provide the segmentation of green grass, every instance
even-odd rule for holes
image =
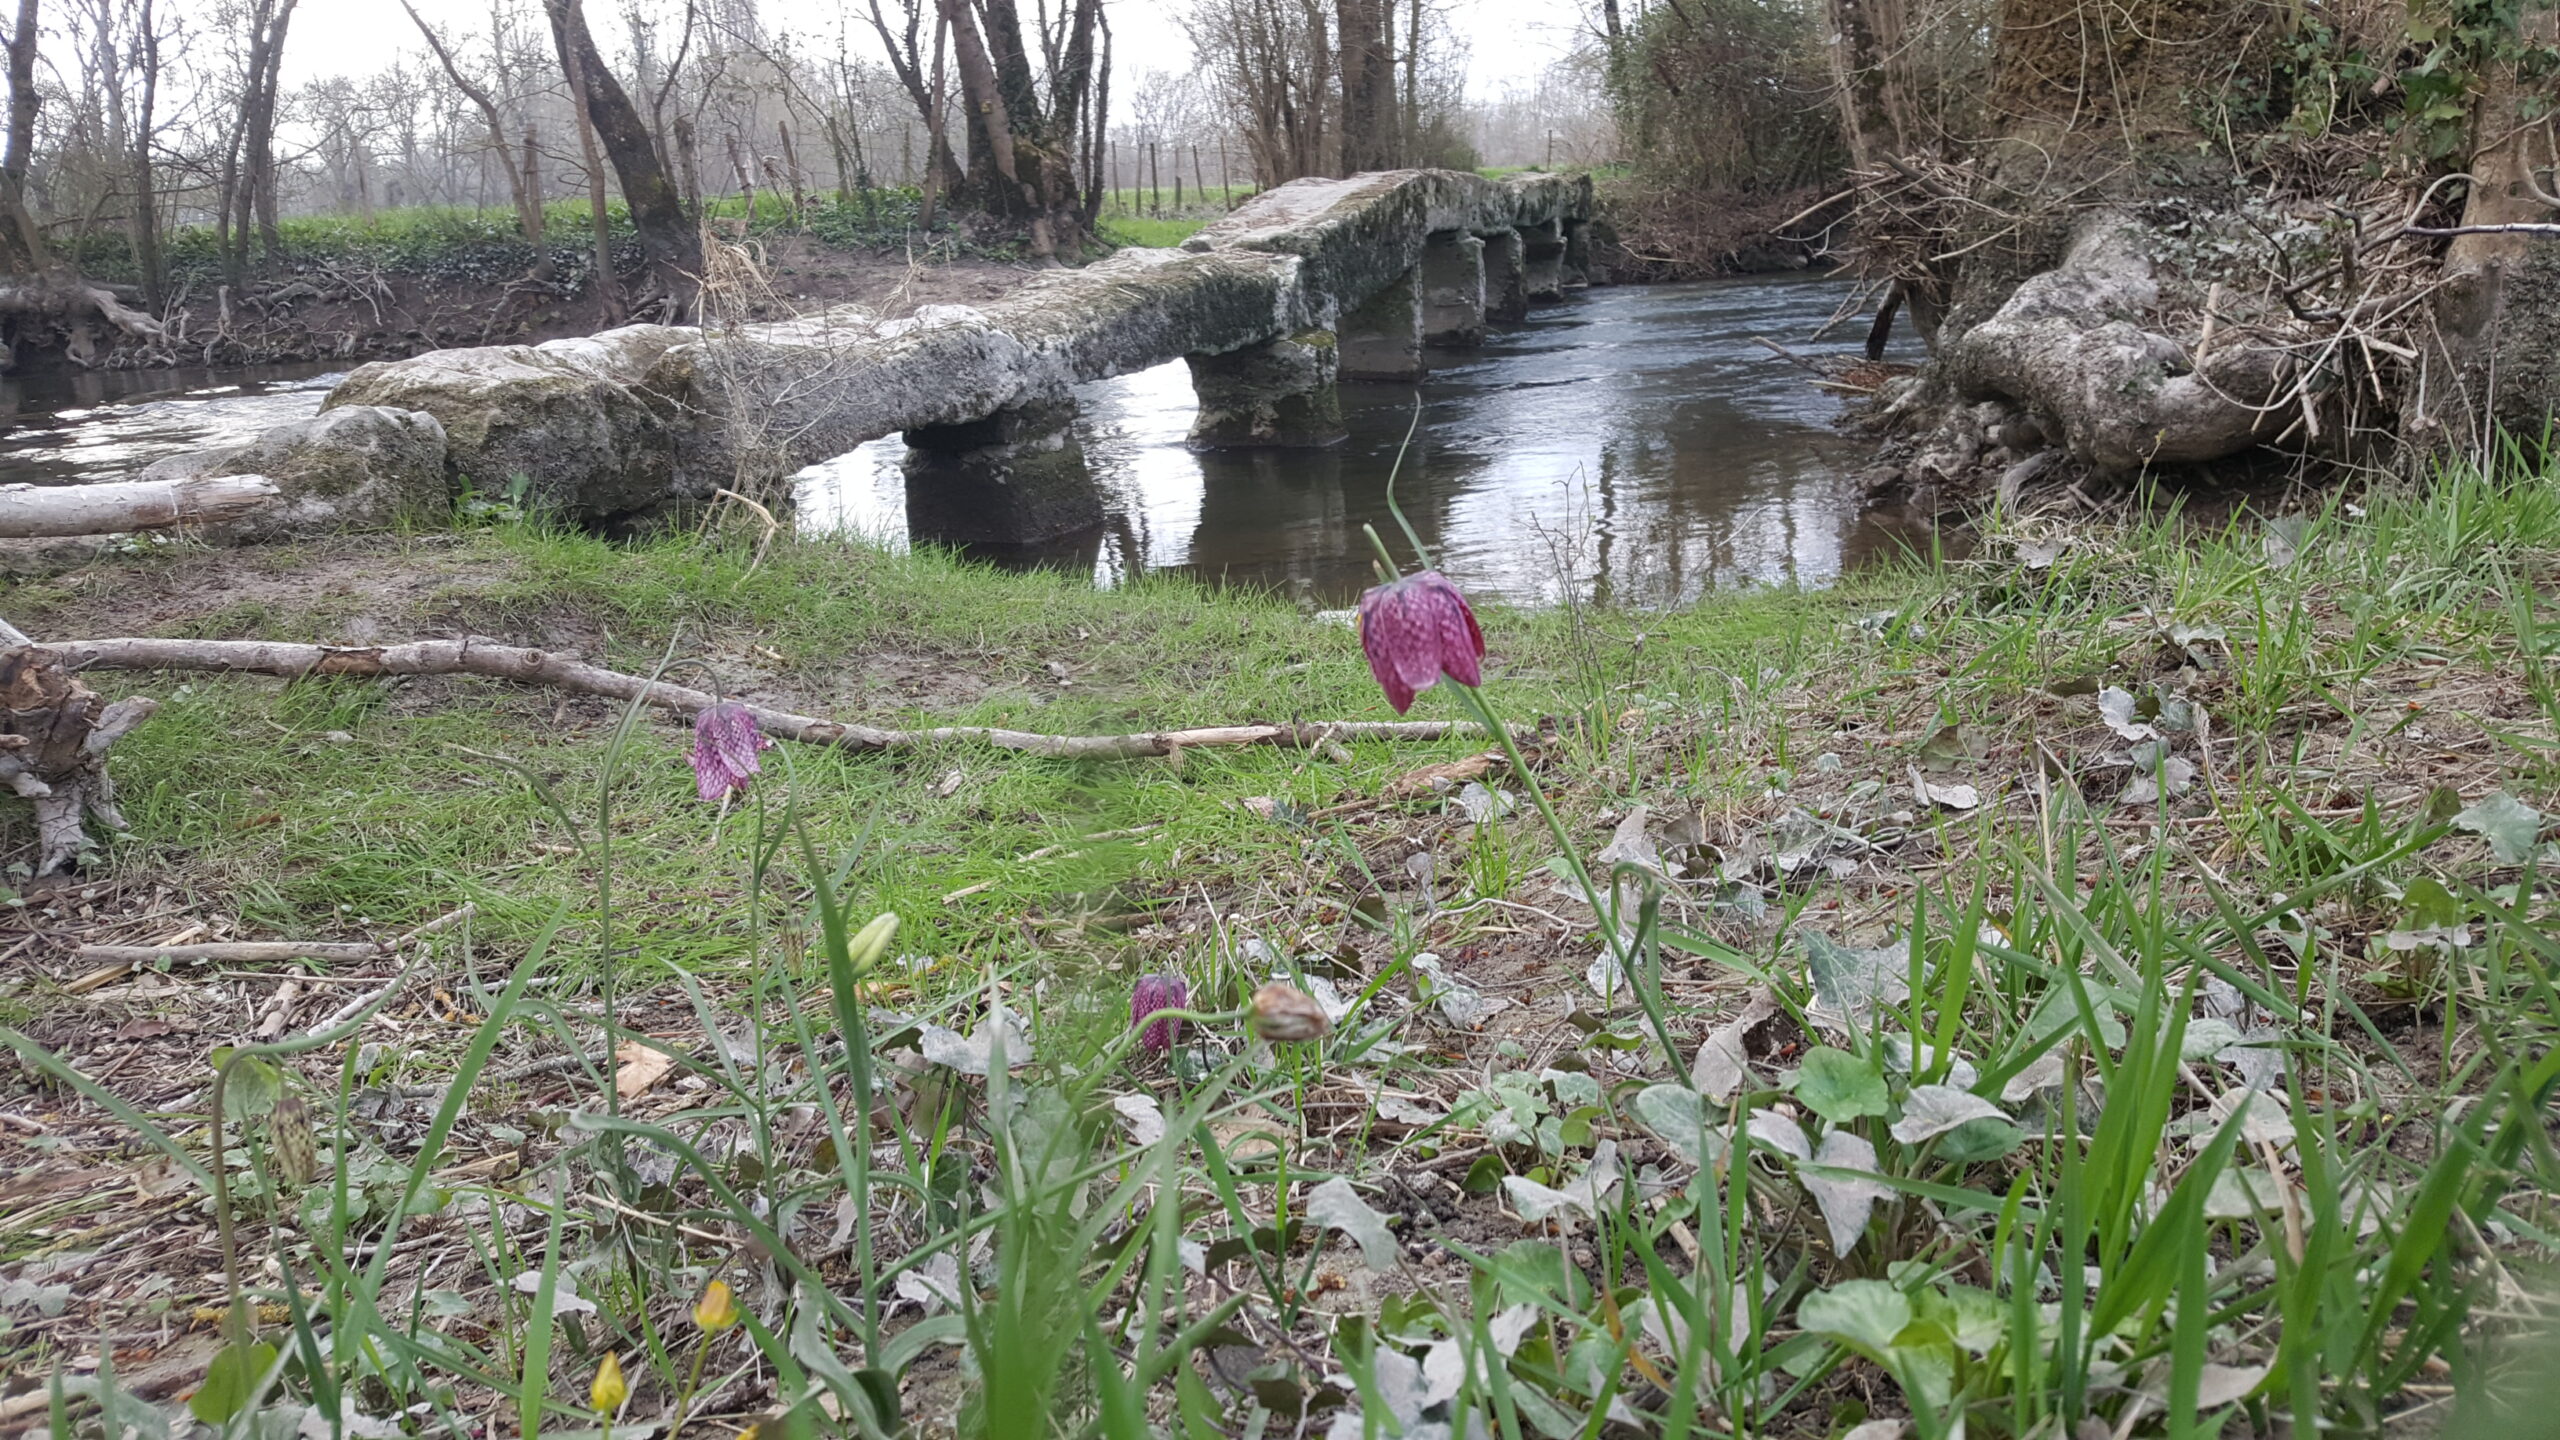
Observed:
[[[956,744],[874,756],[783,746],[744,805],[724,816],[694,797],[677,726],[471,679],[379,685],[92,677],[166,702],[115,754],[135,831],[104,862],[275,935],[384,934],[473,901],[482,918],[430,967],[470,1020],[232,1050],[227,1163],[185,1086],[95,1083],[27,1038],[10,1040],[65,1114],[224,1184],[243,1250],[227,1281],[294,1312],[227,1341],[236,1372],[196,1413],[246,1432],[250,1409],[425,1406],[435,1434],[486,1421],[582,1431],[597,1361],[618,1353],[635,1395],[619,1420],[883,1436],[902,1418],[995,1437],[1277,1434],[1300,1404],[1362,1406],[1385,1434],[1427,1373],[1493,1434],[1822,1435],[1901,1415],[1923,1436],[2376,1431],[2451,1414],[2492,1434],[2544,1362],[2530,1318],[2549,1298],[2556,972],[2535,817],[2560,785],[2547,582],[2560,571],[2560,473],[2510,463],[2285,522],[2003,523],[1972,561],[1855,576],[1834,591],[1731,594],[1673,613],[1487,612],[1489,697],[1511,717],[1554,716],[1536,766],[1562,826],[1375,802],[1394,776],[1481,750],[1480,739],[1078,765]],[[667,539],[629,547],[513,525],[252,558],[281,572],[438,576],[399,602],[236,599],[178,624],[186,633],[332,639],[360,619],[533,641],[851,718],[1100,732],[1255,719],[1384,717],[1350,632],[1272,598],[1152,580],[1118,591],[833,543]],[[1637,962],[1605,999],[1582,978],[1610,926],[1562,882],[1639,802],[1682,879],[1609,871]],[[493,1077],[503,1056],[584,1052],[613,1039],[677,1052],[690,1089],[621,1099],[602,1065],[522,1084]],[[1252,1044],[1239,1014],[1275,968],[1355,1002],[1321,1043]],[[1133,1060],[1124,1007],[1140,971],[1184,974],[1194,1022],[1173,1064]],[[50,634],[148,574],[111,570],[12,590],[12,620]],[[1033,1063],[979,1077],[923,1062],[939,1026],[983,1030],[1015,1011]],[[1427,1022],[1439,972],[1522,1000],[1536,1023],[1476,1035]],[[1754,988],[1769,1018],[1736,1041],[1745,1067],[1695,1091],[1692,1055]],[[422,1083],[425,1145],[386,1150],[359,1090]],[[12,1369],[47,1374],[95,1337],[59,1323],[12,1343]],[[698,1335],[686,1314],[710,1276],[739,1287],[745,1321]],[[514,1180],[429,1183],[465,1144],[526,1163]],[[28,1030],[78,1037],[89,1004],[34,986]],[[288,1098],[306,1105],[327,1181],[297,1192]],[[118,1395],[111,1377],[65,1373],[59,1432]],[[66,1198],[0,1225],[7,1255],[39,1254]],[[2261,1026],[2271,1085],[2251,1099],[2234,1029]],[[924,1319],[897,1288],[940,1267],[952,1306]],[[1199,1351],[1257,1346],[1252,1386]],[[1434,1232],[1415,1194],[1455,1196],[1457,1222]],[[1562,1245],[1519,1217],[1552,1205],[1570,1229]],[[168,554],[118,564],[188,572],[212,561]],[[1404,867],[1440,857],[1427,900]],[[1445,686],[1417,714],[1465,714]]]
[[[454,279],[510,279],[531,266],[534,248],[521,237],[511,207],[412,206],[379,209],[370,220],[347,214],[286,216],[279,223],[283,263],[289,267],[338,266],[376,267]],[[831,187],[817,187],[806,210],[795,215],[787,196],[759,189],[752,217],[742,195],[709,197],[704,204],[714,222],[747,221],[751,236],[803,233],[844,249],[881,249],[923,242],[928,249],[1012,259],[1017,247],[976,243],[963,235],[947,208],[930,230],[921,225],[921,193],[913,187],[871,187],[840,198]],[[557,265],[573,273],[593,258],[592,210],[584,199],[560,199],[545,205],[545,242]],[[216,231],[209,225],[176,228],[163,237],[163,258],[171,277],[211,282],[223,272]],[[65,251],[85,272],[109,281],[132,282],[139,278],[126,235],[111,229],[70,238]],[[624,201],[609,198],[606,216],[615,245],[627,249],[637,244]],[[264,263],[253,236],[252,263]]]
[[[1158,218],[1140,215],[1104,216],[1097,227],[1105,242],[1118,246],[1170,247],[1177,246],[1201,229],[1209,221],[1192,218]]]

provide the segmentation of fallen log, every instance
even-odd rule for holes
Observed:
[[[259,674],[285,678],[408,675],[473,675],[643,703],[689,718],[720,700],[707,692],[597,667],[544,651],[469,640],[424,641],[392,646],[340,647],[260,641],[120,638],[52,643],[47,647],[79,670],[188,671]],[[1052,758],[1109,759],[1178,755],[1184,749],[1260,745],[1309,749],[1330,740],[1430,741],[1478,729],[1472,721],[1337,721],[1247,724],[1111,735],[1058,735],[979,726],[890,729],[807,716],[751,704],[747,707],[764,733],[779,738],[864,752],[971,743]],[[1514,726],[1516,735],[1532,738],[1529,727]]]
[[[58,486],[0,485],[0,539],[82,536],[223,522],[268,504],[280,492],[274,482],[263,476],[247,475],[152,481],[107,482]]]

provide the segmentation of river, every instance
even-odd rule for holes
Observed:
[[[1089,570],[1105,586],[1157,571],[1267,588],[1316,604],[1341,605],[1372,579],[1365,524],[1403,545],[1384,499],[1391,470],[1403,512],[1444,569],[1475,593],[1531,604],[1577,597],[1643,608],[1681,603],[1711,588],[1777,583],[1818,585],[1867,560],[1899,554],[1911,538],[1863,512],[1851,477],[1869,443],[1832,428],[1838,401],[1751,341],[1758,334],[1797,344],[1826,321],[1847,291],[1836,281],[1788,276],[1588,290],[1491,336],[1480,350],[1439,355],[1422,385],[1344,385],[1348,442],[1319,452],[1194,452],[1184,443],[1195,404],[1181,363],[1090,385],[1079,395],[1083,444],[1107,505],[1104,532],[1061,546],[985,558]],[[167,370],[0,381],[0,482],[66,483],[126,477],[160,456],[246,439],[265,426],[313,413],[338,374],[310,366],[222,372]],[[804,528],[855,531],[894,548],[906,543],[900,441],[891,436],[803,472],[797,486]],[[1863,327],[1836,330],[1826,348],[1853,346]]]

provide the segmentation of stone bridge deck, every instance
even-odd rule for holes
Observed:
[[[764,482],[895,432],[907,439],[910,532],[944,542],[1044,540],[1099,524],[1101,506],[1071,432],[1074,386],[1187,358],[1202,402],[1192,441],[1203,446],[1315,446],[1342,437],[1334,380],[1418,378],[1426,345],[1463,346],[1583,278],[1582,233],[1591,211],[1588,179],[1547,175],[1496,180],[1448,171],[1402,171],[1290,183],[1260,195],[1174,249],[1127,248],[1086,268],[1049,271],[987,308],[931,307],[895,322],[846,306],[781,323],[714,329],[637,325],[578,340],[438,352],[359,368],[324,403],[428,412],[444,426],[449,471],[487,493],[524,479],[536,503],[590,523],[624,522],[746,482]]]

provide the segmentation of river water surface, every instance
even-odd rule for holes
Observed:
[[[1751,341],[1760,334],[1795,345],[1823,324],[1847,293],[1839,282],[1793,277],[1588,290],[1491,335],[1482,350],[1441,355],[1422,385],[1344,385],[1348,442],[1321,452],[1192,452],[1184,442],[1195,409],[1186,368],[1178,363],[1086,387],[1080,396],[1082,440],[1107,506],[1103,533],[1036,553],[987,557],[1084,569],[1106,586],[1145,572],[1172,571],[1338,606],[1371,580],[1364,524],[1398,537],[1385,503],[1387,477],[1413,428],[1395,491],[1405,513],[1445,569],[1472,591],[1528,604],[1580,597],[1642,607],[1676,604],[1711,588],[1768,583],[1821,584],[1866,560],[1900,553],[1905,537],[1863,515],[1850,476],[1868,446],[1830,427],[1838,402]],[[0,383],[0,482],[69,483],[127,477],[160,456],[244,440],[266,426],[313,413],[338,375],[313,366],[245,372],[131,371]],[[805,528],[856,531],[894,547],[906,543],[900,442],[893,436],[802,472],[797,489]],[[1848,349],[1863,327],[1845,326],[1823,348]]]

